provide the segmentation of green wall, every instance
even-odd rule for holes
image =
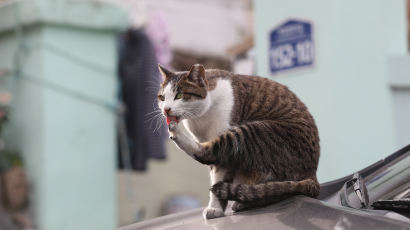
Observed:
[[[323,182],[343,176],[358,170],[384,157],[398,149],[394,120],[391,90],[388,84],[388,61],[391,56],[398,55],[403,55],[407,53],[406,37],[407,31],[405,8],[405,0],[393,1],[388,0],[374,1],[369,0],[361,1],[347,0],[343,1],[333,0],[319,0],[311,1],[297,0],[283,1],[255,0],[255,22],[257,65],[257,75],[268,77],[289,86],[306,104],[314,116],[319,128],[322,148],[318,174],[319,180]],[[289,18],[293,18],[311,21],[314,27],[314,36],[316,59],[314,66],[310,68],[290,71],[272,75],[268,72],[269,68],[268,63],[269,32]]]
[[[65,230],[114,229],[117,225],[116,196],[116,117],[113,108],[116,102],[117,85],[116,74],[117,53],[116,48],[116,32],[126,26],[126,15],[122,12],[103,5],[91,5],[84,2],[78,5],[68,4],[64,1],[51,1],[61,7],[54,10],[48,6],[48,1],[21,2],[0,9],[0,58],[1,68],[7,68],[11,71],[13,79],[17,79],[13,90],[14,94],[11,124],[8,130],[8,141],[11,147],[20,149],[23,154],[26,167],[32,186],[32,198],[37,229],[50,230],[60,229]],[[7,13],[15,7],[22,13],[29,9],[37,9],[32,15],[21,14],[19,19],[23,34],[19,38],[14,32],[17,20]],[[18,44],[23,44],[27,48],[21,53],[21,74],[17,78],[13,71],[13,57],[16,53]],[[69,12],[76,12],[77,17],[71,17]]]

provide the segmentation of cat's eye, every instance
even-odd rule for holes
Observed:
[[[166,98],[162,95],[158,95],[158,99],[161,101],[164,101],[165,99]]]
[[[180,92],[176,94],[175,99],[181,99],[183,97],[183,93]]]

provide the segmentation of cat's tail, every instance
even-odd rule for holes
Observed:
[[[251,202],[266,200],[286,195],[295,195],[300,194],[309,196],[315,198],[319,195],[320,186],[316,180],[310,179],[305,179],[300,181],[293,181],[271,182],[253,185],[245,184],[236,184],[225,182],[219,182],[212,186],[211,191],[219,198],[225,200],[233,200],[246,203]]]

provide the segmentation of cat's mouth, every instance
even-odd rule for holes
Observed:
[[[166,121],[168,126],[169,125],[171,121],[176,121],[178,123],[180,119],[180,117],[178,116],[166,116]]]

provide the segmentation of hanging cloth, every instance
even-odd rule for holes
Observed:
[[[156,111],[157,95],[161,81],[154,49],[149,39],[143,30],[129,30],[119,36],[119,48],[120,52],[119,65],[119,72],[121,97],[125,106],[125,119],[128,141],[130,157],[130,164],[133,170],[145,170],[147,167],[147,162],[148,158],[165,159],[165,141],[168,136],[165,123],[160,120],[160,115],[155,118],[152,118],[158,114]],[[119,154],[119,167],[124,169],[124,163],[121,154]]]

